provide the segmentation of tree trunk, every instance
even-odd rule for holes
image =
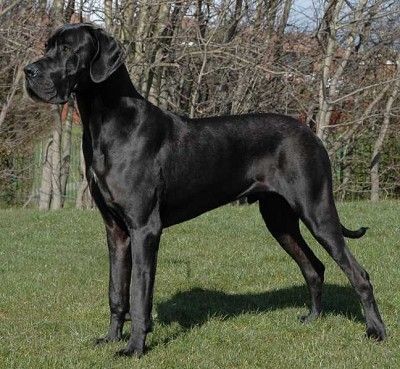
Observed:
[[[345,0],[330,0],[326,7],[325,13],[321,22],[321,25],[317,35],[324,49],[324,54],[322,66],[322,74],[319,89],[319,108],[317,117],[316,134],[323,142],[326,134],[326,127],[328,127],[332,110],[332,106],[329,102],[329,82],[333,75],[332,67],[337,46],[337,35],[336,37],[338,18]]]
[[[93,199],[92,198],[89,189],[88,183],[86,177],[86,170],[84,157],[82,148],[81,146],[80,153],[80,167],[81,183],[77,194],[76,201],[76,208],[81,209],[89,209],[94,207]]]
[[[62,202],[63,207],[65,202],[66,196],[66,188],[70,171],[71,149],[71,142],[72,126],[74,107],[74,101],[71,97],[68,102],[68,110],[66,119],[64,124],[65,124],[63,131],[62,143],[63,145],[62,153],[61,174],[61,180]]]
[[[279,1],[277,0],[269,0],[265,1],[265,10],[266,22],[268,39],[270,39],[272,35],[273,35],[275,30],[275,26],[278,10],[279,5]]]
[[[125,9],[123,13],[122,21],[121,26],[121,31],[120,38],[123,43],[130,40],[134,39],[135,30],[134,25],[135,17],[135,13],[137,10],[138,4],[136,4],[136,2],[129,0],[125,0],[123,5]]]
[[[64,14],[64,19],[66,23],[68,23],[70,22],[72,17],[75,12],[75,0],[68,0],[67,3]]]
[[[112,0],[104,0],[104,10],[105,22],[107,31],[111,32],[113,23],[112,4]]]
[[[341,184],[342,190],[340,194],[340,199],[341,201],[345,201],[348,187],[351,177],[351,166],[347,164],[346,163],[342,171],[343,179]]]
[[[324,142],[327,137],[327,129],[329,125],[332,114],[335,101],[339,93],[339,82],[347,66],[352,54],[356,49],[355,41],[360,31],[359,29],[364,27],[368,20],[367,17],[363,17],[363,12],[367,6],[368,0],[360,0],[352,14],[352,21],[347,35],[345,38],[344,47],[339,44],[340,24],[341,12],[345,2],[344,0],[330,0],[328,4],[319,30],[317,36],[324,49],[324,54],[322,72],[319,91],[319,110],[317,118],[316,133],[319,138]],[[339,62],[335,61],[335,57],[339,47],[343,50]]]
[[[61,147],[62,129],[62,125],[61,114],[59,106],[52,106],[52,110],[54,118],[55,126],[53,131],[52,154],[52,194],[51,209],[54,210],[60,209],[62,204],[61,177]]]
[[[242,0],[236,0],[234,13],[229,21],[229,25],[227,30],[224,36],[224,41],[223,41],[225,44],[231,42],[235,36],[236,35],[237,27],[241,18],[242,8]]]
[[[39,191],[39,209],[44,211],[49,210],[50,206],[51,199],[52,183],[51,179],[52,157],[52,137],[47,142],[43,151],[44,153],[43,157],[42,172],[42,176],[41,183]]]
[[[165,47],[168,42],[167,37],[171,37],[165,24],[169,23],[170,6],[167,4],[161,4],[159,7],[157,17],[157,23],[155,34],[158,39],[155,43],[150,62],[154,67],[148,69],[148,73],[146,83],[146,96],[148,97],[149,101],[158,106],[159,106],[162,86],[162,76],[164,67],[159,65],[165,57]]]
[[[134,51],[134,57],[132,63],[137,66],[133,70],[132,76],[135,84],[140,93],[144,93],[145,89],[145,85],[143,76],[145,68],[145,49],[146,51],[145,42],[147,32],[149,20],[149,6],[146,2],[141,2],[137,23],[137,31],[135,36]]]
[[[383,146],[384,141],[387,133],[390,122],[390,117],[393,104],[397,96],[400,85],[400,56],[396,63],[397,67],[396,80],[394,84],[393,89],[390,94],[387,101],[384,112],[384,117],[382,126],[381,126],[379,134],[375,142],[373,151],[371,159],[371,167],[370,171],[371,181],[371,201],[379,201],[380,180],[379,179],[379,167],[380,157]]]
[[[194,86],[194,90],[191,97],[190,110],[190,118],[194,118],[195,117],[198,100],[200,92],[202,79],[205,73],[206,66],[207,60],[207,49],[208,48],[204,47],[203,52],[203,58],[202,65],[199,72],[196,85]]]
[[[52,19],[53,17],[52,21],[54,25],[61,25],[64,21],[63,16],[64,0],[54,0],[52,4],[51,12],[53,16]]]
[[[238,76],[228,74],[229,78],[226,79],[221,85],[220,89],[222,93],[222,97],[223,101],[220,112],[223,116],[229,114],[232,109],[233,104],[232,97],[233,96],[229,96],[231,92],[231,88],[229,88],[228,81],[231,86],[237,85]],[[237,31],[237,27],[241,18],[242,8],[242,0],[236,0],[234,12],[233,16],[228,21],[228,27],[224,35],[223,43],[226,44],[230,43],[235,38]]]
[[[293,4],[293,0],[285,0],[284,3],[281,17],[280,18],[277,28],[277,33],[280,40],[283,36],[288,23],[290,12],[292,8]]]

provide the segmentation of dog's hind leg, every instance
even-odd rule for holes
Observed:
[[[369,280],[369,275],[359,264],[346,246],[334,201],[331,187],[325,182],[321,187],[320,196],[312,201],[313,196],[304,196],[299,199],[302,214],[301,218],[317,240],[326,250],[345,273],[358,295],[364,310],[367,328],[367,335],[378,340],[383,340],[386,336],[384,323],[383,323],[374,297],[372,285]],[[308,200],[300,201],[308,198]]]
[[[311,298],[311,306],[309,314],[300,318],[304,322],[312,321],[320,315],[322,309],[321,300],[322,288],[324,277],[324,266],[308,246],[300,233],[299,224],[299,218],[292,209],[286,200],[281,196],[275,193],[268,193],[260,196],[259,201],[259,207],[266,226],[285,251],[293,258],[300,268],[308,287]]]

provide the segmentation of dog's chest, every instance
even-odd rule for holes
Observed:
[[[114,197],[112,191],[108,186],[106,181],[103,175],[98,175],[98,173],[93,166],[89,170],[89,174],[94,184],[98,189],[100,193],[99,194],[107,205],[110,206],[114,203]]]
[[[129,168],[129,160],[125,157],[120,157],[113,155],[109,151],[103,152],[94,146],[92,161],[89,170],[89,174],[97,188],[100,195],[108,207],[123,206],[130,195],[131,189],[130,183],[127,177],[127,171],[121,168]]]
[[[96,187],[97,187],[100,193],[99,194],[103,199],[107,206],[112,206],[115,202],[116,192],[114,187],[112,183],[111,184],[109,179],[110,175],[110,163],[107,163],[107,157],[98,147],[94,147],[93,152],[93,157],[92,162],[89,169],[89,174]]]

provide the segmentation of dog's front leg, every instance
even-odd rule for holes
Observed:
[[[131,330],[131,335],[126,348],[118,352],[118,355],[127,356],[135,355],[139,356],[143,354],[145,347],[145,342],[147,334],[151,329],[151,316],[154,284],[158,249],[162,228],[158,209],[152,212],[150,216],[146,217],[146,222],[137,227],[138,219],[132,219],[130,223],[135,225],[130,228],[131,242],[132,268],[130,290],[130,314],[132,323]]]
[[[96,339],[95,344],[102,344],[115,341],[119,341],[122,337],[122,332],[125,319],[129,309],[129,290],[131,274],[131,259],[130,238],[128,228],[122,218],[111,211],[107,205],[93,176],[93,172],[89,170],[86,174],[89,183],[92,196],[103,218],[106,230],[109,253],[109,296],[110,318],[108,333],[103,337]],[[85,135],[83,140],[85,141]]]
[[[107,235],[107,242],[109,250],[110,267],[109,276],[109,292],[110,322],[108,332],[106,336],[96,340],[96,344],[101,344],[114,341],[119,341],[122,337],[122,330],[126,315],[129,311],[129,289],[131,273],[131,260],[130,239],[128,233],[121,224],[110,217],[105,219],[105,224]]]

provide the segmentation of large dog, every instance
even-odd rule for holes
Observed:
[[[129,314],[132,321],[131,335],[126,348],[120,351],[121,355],[140,355],[144,352],[146,335],[151,330],[151,315],[158,246],[163,228],[195,217],[205,212],[245,196],[252,202],[258,201],[261,214],[269,230],[283,248],[298,264],[308,286],[311,297],[311,312],[302,320],[309,321],[321,314],[321,293],[324,276],[324,266],[307,245],[299,231],[300,219],[346,274],[358,295],[364,310],[368,336],[381,341],[385,336],[385,328],[379,313],[367,272],[359,265],[346,246],[343,236],[357,238],[365,234],[365,228],[353,232],[341,225],[333,198],[330,162],[322,144],[309,128],[290,117],[274,114],[255,114],[194,119],[184,118],[156,107],[141,97],[132,84],[125,66],[123,50],[115,40],[101,29],[89,24],[75,24],[61,27],[48,41],[44,57],[25,67],[27,90],[32,97],[48,103],[57,104],[65,103],[72,92],[76,93],[76,98],[83,125],[83,150],[86,163],[86,174],[92,195],[103,217],[106,229],[110,263],[109,299],[110,309],[110,322],[108,334],[97,342],[120,340],[125,319]]]

